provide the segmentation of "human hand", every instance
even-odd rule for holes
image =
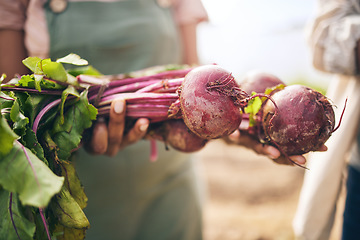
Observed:
[[[126,105],[125,100],[121,99],[117,99],[112,102],[111,106],[109,120],[106,124],[105,119],[101,118],[95,123],[91,133],[90,140],[86,143],[86,147],[87,151],[93,154],[97,155],[101,154],[105,154],[109,156],[113,156],[117,154],[117,152],[127,146],[136,142],[144,137],[147,131],[149,124],[149,120],[145,118],[139,118],[135,123],[133,127],[124,135],[125,125],[125,119]]]
[[[294,155],[289,157],[293,162],[289,161],[276,147],[269,145],[262,144],[251,136],[245,133],[241,133],[238,129],[235,132],[228,136],[229,137],[225,140],[229,143],[234,144],[241,145],[254,151],[259,154],[267,156],[275,162],[279,164],[292,165],[296,164],[303,165],[306,163],[306,158],[302,155]],[[324,145],[316,151],[326,151],[327,147]]]

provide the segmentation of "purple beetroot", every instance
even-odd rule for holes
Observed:
[[[262,113],[262,124],[265,136],[268,143],[277,146],[284,155],[300,155],[312,151],[318,150],[328,139],[334,130],[335,124],[335,115],[331,104],[325,96],[317,91],[307,87],[299,85],[292,85],[286,87],[282,90],[274,93],[271,98],[276,102],[277,108],[275,108],[273,103],[269,101],[263,106]]]

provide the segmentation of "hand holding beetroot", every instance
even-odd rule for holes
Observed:
[[[88,227],[88,222],[77,201],[67,197],[66,205],[77,211],[63,212],[64,198],[58,196],[60,191],[68,197],[72,194],[66,188],[73,183],[81,190],[80,182],[71,166],[71,156],[79,147],[84,138],[84,133],[94,125],[87,145],[92,153],[113,155],[127,145],[135,142],[144,136],[163,141],[170,147],[182,152],[192,152],[201,149],[211,139],[222,138],[269,156],[279,163],[303,165],[305,158],[300,155],[310,151],[326,150],[323,145],[335,130],[334,115],[331,105],[323,95],[303,86],[290,86],[278,85],[265,91],[252,94],[253,90],[243,89],[238,85],[232,74],[219,66],[209,65],[193,68],[185,67],[154,72],[148,71],[112,76],[81,75],[76,71],[66,71],[62,63],[83,65],[84,61],[75,56],[58,59],[55,63],[49,59],[27,58],[23,62],[35,74],[19,76],[0,86],[0,131],[2,135],[0,149],[0,163],[4,164],[2,186],[7,192],[10,203],[14,204],[20,201],[25,205],[38,208],[37,219],[42,219],[44,229],[49,229],[42,208],[49,207],[73,222],[66,227],[79,229]],[[23,182],[17,179],[26,179],[27,188],[23,188]],[[19,197],[15,201],[11,200],[13,196]],[[57,223],[60,218],[50,220]],[[0,82],[6,78],[2,75]],[[150,154],[152,160],[155,154]],[[82,219],[80,226],[78,219]]]
[[[249,93],[240,87],[231,73],[217,65],[207,65],[195,68],[183,66],[169,69],[165,67],[161,71],[150,69],[133,73],[112,76],[96,75],[81,75],[81,73],[98,73],[90,68],[83,68],[72,71],[65,69],[62,63],[80,65],[88,63],[77,56],[71,55],[55,62],[50,59],[28,58],[22,62],[35,74],[18,76],[1,86],[0,97],[0,129],[2,143],[0,147],[0,157],[2,165],[2,186],[8,203],[13,204],[9,211],[15,210],[10,216],[19,214],[17,203],[31,206],[36,218],[42,220],[42,228],[50,235],[47,219],[56,226],[63,225],[70,229],[86,229],[90,225],[83,211],[83,202],[76,201],[79,192],[82,199],[87,199],[71,162],[71,155],[84,142],[92,153],[113,155],[126,146],[144,137],[151,137],[151,147],[155,146],[154,139],[164,141],[166,145],[179,151],[192,152],[203,148],[209,140],[217,138],[231,139],[235,143],[251,148],[258,153],[269,155],[278,163],[304,165],[304,158],[300,155],[290,156],[321,149],[323,144],[335,129],[332,107],[323,96],[309,90],[312,94],[305,94],[303,90],[295,91],[296,97],[286,98],[294,94],[277,95],[295,88],[277,87],[269,92]],[[48,208],[56,214],[44,216],[44,208]],[[73,184],[80,191],[76,193],[67,188]],[[88,141],[84,141],[87,130],[91,134]],[[25,179],[26,189],[23,185],[18,179]],[[149,160],[155,159],[154,149]],[[0,82],[4,80],[7,76],[1,75]],[[21,220],[26,218],[20,214]],[[69,211],[63,209],[77,209]]]
[[[321,151],[326,150],[324,144],[334,130],[334,113],[328,100],[320,93],[307,87],[298,85],[294,86],[286,86],[280,79],[273,75],[259,72],[248,76],[240,87],[231,73],[216,65],[205,65],[191,70],[181,79],[167,80],[160,84],[154,83],[136,91],[140,93],[153,92],[165,92],[167,86],[176,82],[177,86],[178,99],[173,101],[168,108],[168,117],[154,121],[159,122],[150,133],[155,139],[160,140],[177,150],[185,152],[193,152],[203,148],[209,139],[226,138],[234,143],[253,149],[255,152],[269,156],[277,163],[302,165],[306,162],[302,154],[312,151]],[[255,99],[262,97],[261,106],[256,112],[246,111]],[[141,132],[133,130],[135,142],[143,136]],[[146,117],[146,111],[136,113],[137,118]],[[251,124],[244,128],[244,124],[250,120]],[[242,132],[235,133],[238,128]],[[180,119],[176,121],[166,119]],[[172,93],[168,89],[166,93]],[[232,137],[227,138],[232,133]]]
[[[206,65],[194,68],[183,66],[179,68],[159,70],[147,69],[133,73],[110,76],[96,76],[77,74],[76,79],[63,69],[60,62],[30,58],[23,61],[32,71],[43,70],[36,75],[28,75],[2,86],[2,91],[26,92],[32,96],[40,95],[46,99],[50,95],[52,100],[37,113],[33,114],[34,119],[31,127],[35,134],[43,134],[42,126],[51,126],[51,120],[43,120],[49,111],[59,118],[55,124],[64,124],[64,110],[79,98],[85,102],[91,117],[83,123],[70,139],[77,139],[71,146],[59,136],[57,144],[65,144],[69,151],[63,150],[59,156],[66,158],[70,151],[76,150],[83,129],[89,128],[90,120],[105,118],[109,120],[107,125],[104,121],[97,121],[93,128],[92,137],[87,145],[92,153],[113,155],[127,145],[135,142],[144,137],[146,128],[151,125],[147,134],[162,140],[179,151],[190,152],[200,150],[208,140],[227,137],[236,130],[240,128],[242,140],[236,140],[237,144],[242,144],[260,153],[271,154],[274,159],[278,155],[274,147],[291,163],[291,155],[301,155],[309,151],[319,150],[334,130],[334,115],[331,105],[323,95],[303,86],[285,86],[281,80],[270,74],[254,74],[248,77],[248,82],[240,87],[230,72],[217,65]],[[256,142],[244,143],[244,135],[250,136]],[[55,105],[61,111],[56,115]],[[178,118],[177,124],[169,121]],[[299,158],[296,162],[303,163],[303,159]],[[263,144],[265,148],[260,148],[258,143]],[[187,142],[196,142],[196,144],[187,144]],[[155,126],[162,129],[156,131]],[[38,76],[42,76],[40,83]]]
[[[85,143],[87,151],[95,155],[100,154],[105,154],[111,156],[116,155],[118,151],[133,143],[137,142],[145,136],[149,125],[149,120],[145,118],[139,118],[131,129],[126,131],[126,134],[124,134],[126,117],[126,102],[121,99],[117,99],[112,102],[109,117],[108,123],[107,124],[104,118],[102,118],[95,122],[93,127],[90,131],[91,138]]]
[[[280,158],[276,158],[276,162],[280,163],[301,165],[305,162],[305,158],[300,155],[312,151],[326,151],[325,142],[337,128],[335,128],[335,118],[331,103],[324,95],[308,87],[298,85],[286,86],[280,79],[273,75],[262,72],[257,72],[246,76],[241,85],[249,93],[256,91],[262,91],[270,95],[273,101],[265,100],[255,112],[250,109],[250,114],[246,114],[245,119],[246,124],[243,123],[240,128],[242,135],[246,135],[254,141],[262,144],[263,148],[258,146],[256,151],[261,153],[280,154]],[[267,146],[277,147],[278,153],[272,148]]]

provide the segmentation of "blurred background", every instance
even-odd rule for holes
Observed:
[[[201,63],[216,63],[222,65],[237,76],[240,77],[250,70],[259,69],[268,71],[276,75],[286,82],[294,82],[303,81],[321,88],[326,88],[327,84],[326,77],[314,70],[311,64],[309,49],[306,44],[305,33],[305,27],[309,20],[313,16],[315,9],[315,0],[304,0],[300,1],[294,0],[202,0],[209,14],[210,22],[201,24],[198,29],[199,38],[198,44]]]
[[[315,10],[315,0],[202,0],[208,12],[210,19],[208,23],[201,24],[198,29],[198,49],[201,63],[217,63],[233,73],[239,80],[247,72],[253,70],[264,70],[277,76],[288,84],[298,83],[312,87],[325,93],[327,87],[328,76],[315,70],[312,66],[309,49],[306,42],[306,26],[313,15]],[[278,165],[268,159],[243,148],[226,146],[222,141],[212,141],[202,151],[198,153],[200,172],[206,180],[205,213],[205,240],[289,240],[294,239],[292,228],[292,221],[296,208],[305,170],[299,167],[293,167]],[[332,239],[339,239],[339,222],[336,221]]]

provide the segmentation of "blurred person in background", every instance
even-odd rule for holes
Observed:
[[[28,71],[22,64],[22,60],[29,56],[56,59],[71,53],[77,53],[103,74],[115,74],[133,71],[157,65],[174,64],[198,64],[196,44],[196,25],[207,20],[207,14],[200,0],[40,0],[0,0],[0,71],[10,77],[17,73],[24,74]],[[94,144],[90,154],[81,148],[76,154],[75,165],[89,200],[85,212],[89,219],[91,225],[85,239],[202,239],[202,224],[200,194],[192,156],[174,151],[165,151],[164,144],[159,144],[159,157],[156,163],[149,162],[150,144],[146,141],[137,141],[145,135],[149,123],[148,119],[139,119],[127,135],[123,136],[124,124],[125,102],[120,99],[113,102],[108,125],[109,129],[108,133],[109,139],[104,149],[95,148],[99,144],[103,144],[101,136],[107,132],[107,127],[93,136]],[[95,126],[105,125],[105,122],[98,121]]]
[[[308,160],[309,171],[306,171],[304,181],[299,200],[298,208],[293,221],[293,226],[295,234],[298,239],[315,240],[329,239],[334,222],[337,201],[341,190],[344,169],[347,176],[347,191],[345,208],[343,218],[342,239],[358,239],[360,235],[360,168],[359,141],[360,136],[359,129],[360,109],[358,104],[360,101],[360,1],[350,0],[318,0],[316,15],[310,24],[308,38],[310,47],[312,52],[313,64],[315,68],[329,74],[330,83],[327,95],[337,107],[335,115],[338,123],[346,98],[348,100],[344,116],[340,127],[327,142],[328,151],[324,153],[311,153]]]

